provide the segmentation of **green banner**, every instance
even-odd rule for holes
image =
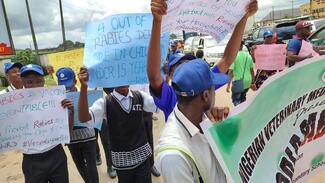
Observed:
[[[251,99],[235,108],[228,119],[219,124],[212,124],[206,120],[201,125],[213,151],[230,181],[237,183],[243,182],[260,183],[294,183],[304,182],[314,175],[325,169],[325,125],[325,57],[319,57],[313,59],[307,60],[294,67],[285,70],[268,79],[259,90]]]

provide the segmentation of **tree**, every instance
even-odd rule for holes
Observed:
[[[40,63],[36,54],[30,49],[25,49],[27,50],[22,50],[16,51],[16,54],[12,56],[8,57],[14,62],[19,62],[23,64],[23,65],[32,64],[40,64]]]
[[[64,49],[64,45],[65,45],[65,49],[68,50],[76,48],[80,48],[84,47],[84,43],[78,42],[78,41],[74,43],[74,42],[70,40],[66,40],[65,43],[60,44],[58,47],[58,49],[62,49],[62,50]]]

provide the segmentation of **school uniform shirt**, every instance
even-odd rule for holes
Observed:
[[[213,153],[205,136],[201,134],[198,128],[189,121],[181,111],[179,111],[178,107],[175,107],[174,111],[169,117],[165,127],[162,132],[155,150],[157,155],[156,158],[157,165],[162,175],[164,182],[173,183],[185,182],[198,183],[204,182],[205,183],[226,183],[226,177],[219,163]]]
[[[149,95],[150,95],[149,86],[149,84],[137,84],[135,85],[130,85],[129,89],[133,91],[142,91]]]
[[[150,92],[152,97],[153,97],[155,103],[158,108],[163,111],[165,118],[165,120],[166,122],[169,116],[172,112],[173,111],[177,101],[176,95],[172,86],[170,85],[164,80],[162,84],[162,89],[161,94],[160,96],[156,95],[152,89],[150,87]],[[215,73],[220,73],[219,67],[215,66],[210,70]],[[216,89],[220,88],[221,86],[216,85]]]
[[[92,119],[90,120],[94,123],[97,121],[101,121],[104,119],[106,119],[106,102],[105,98],[101,98],[94,102],[94,103],[89,109]],[[158,112],[157,106],[156,106],[154,101],[152,97],[144,92],[140,91],[139,91],[141,94],[143,98],[143,110],[147,112]],[[124,109],[129,109],[131,102],[130,98],[134,96],[131,91],[130,89],[129,92],[126,97],[120,94],[114,90],[112,93],[113,96],[117,99]]]
[[[157,112],[157,109],[151,96],[139,91],[134,93],[130,90],[126,97],[118,93],[114,90],[107,100],[101,99],[97,100],[89,110],[92,117],[93,122],[106,118],[108,122],[109,128],[113,131],[109,132],[111,141],[112,153],[112,162],[115,169],[120,170],[127,170],[135,168],[145,161],[149,157],[151,156],[152,152],[146,136],[143,136],[145,130],[142,121],[142,110],[149,112]],[[141,105],[141,110],[136,109],[137,105]],[[119,131],[129,127],[130,128],[123,131]],[[110,101],[110,103],[106,103],[106,101]],[[129,140],[126,136],[129,136]],[[134,121],[138,123],[133,123]],[[125,132],[129,131],[129,133]]]
[[[5,89],[0,91],[0,95],[3,94],[8,93],[6,92],[10,92],[17,89],[11,84]]]

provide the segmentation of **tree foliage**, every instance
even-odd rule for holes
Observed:
[[[40,64],[39,60],[36,54],[30,49],[26,49],[24,50],[20,50],[16,51],[16,54],[9,57],[13,62],[19,62],[23,64],[23,65],[32,64]]]

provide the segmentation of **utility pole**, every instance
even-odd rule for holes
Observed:
[[[5,6],[4,0],[1,0],[1,4],[4,16],[6,26],[8,34],[10,45],[12,49],[12,53],[10,54],[14,54],[15,53],[14,48],[13,40],[12,38],[11,31],[10,27],[9,22],[6,11]]]
[[[63,40],[63,45],[65,51],[66,49],[66,42],[65,29],[64,24],[63,11],[62,4],[62,0],[59,0],[60,11],[61,23],[62,34]]]
[[[27,11],[28,15],[29,22],[32,35],[33,42],[34,44],[34,48],[38,59],[38,48],[36,39],[34,30],[32,20],[31,14],[30,12],[28,0],[25,0],[26,4]]]
[[[310,0],[310,11],[309,15],[313,16],[312,7],[312,0]]]
[[[272,6],[272,14],[273,18],[272,16],[273,23],[273,25],[275,20],[274,17],[274,6]]]
[[[294,12],[293,14],[294,10],[294,0],[291,0],[292,6],[291,10],[292,8],[292,19],[294,16]]]

